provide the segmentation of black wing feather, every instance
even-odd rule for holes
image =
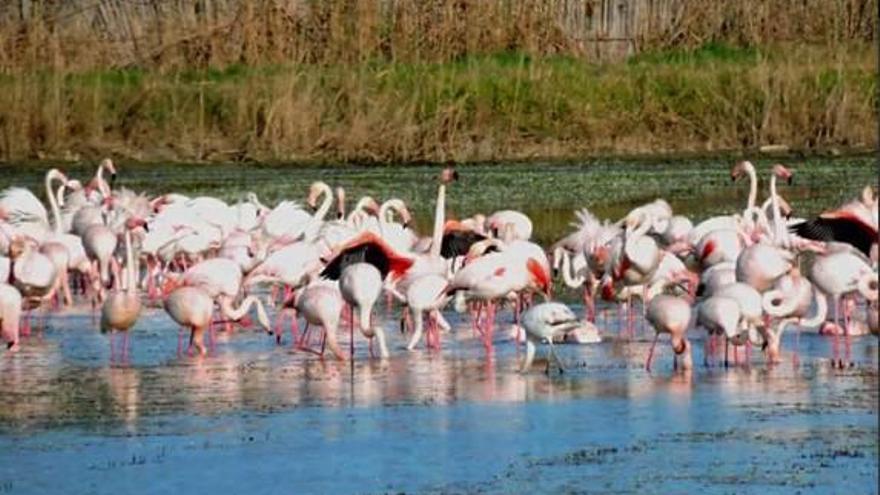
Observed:
[[[333,280],[338,280],[346,267],[356,263],[369,263],[376,267],[380,272],[383,280],[389,272],[390,261],[381,247],[371,243],[364,243],[366,244],[357,245],[342,251],[332,260],[327,265],[321,272],[321,277]]]
[[[790,231],[803,238],[825,242],[834,241],[847,243],[853,246],[867,256],[873,243],[877,242],[876,235],[860,221],[853,219],[842,218],[828,219],[820,217],[790,226]]]
[[[447,259],[465,255],[473,244],[486,239],[487,237],[481,234],[471,231],[460,231],[457,230],[448,232],[443,236],[441,246],[441,256]]]

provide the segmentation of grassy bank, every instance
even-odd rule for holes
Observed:
[[[525,51],[471,56],[436,62],[395,62],[380,58],[351,64],[237,64],[197,70],[138,68],[73,71],[46,69],[11,72],[0,76],[0,157],[8,161],[35,158],[90,158],[109,154],[147,160],[295,160],[341,161],[482,160],[610,154],[709,152],[781,143],[806,151],[833,148],[876,148],[876,53],[870,43],[852,41],[836,47],[777,43],[758,50],[713,42],[698,47],[647,51],[622,63],[601,64],[566,55],[528,55]]]

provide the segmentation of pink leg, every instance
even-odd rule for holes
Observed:
[[[282,326],[284,318],[284,313],[285,311],[282,307],[276,314],[273,330],[275,334],[276,344],[280,345],[282,338]]]
[[[846,362],[851,366],[853,363],[851,357],[852,312],[852,305],[850,304],[844,299],[843,303],[844,313],[844,331],[845,353]],[[848,297],[854,297],[853,295]]]
[[[487,306],[486,325],[486,330],[484,336],[486,348],[492,350],[494,329],[496,313],[496,303],[493,301],[489,301]]]
[[[114,339],[115,341],[115,331],[111,330],[109,335],[110,353],[110,362],[111,364],[115,362],[115,345]]]
[[[650,348],[648,356],[646,360],[646,364],[645,366],[647,371],[651,372],[651,365],[656,345],[659,338],[659,333],[655,333],[655,337]]]
[[[475,310],[472,314],[472,326],[474,337],[477,337],[477,335],[482,335],[481,323],[480,320],[482,308],[482,302],[474,303]]]
[[[354,315],[353,306],[350,306],[350,358],[353,362],[354,350]]]
[[[295,309],[293,308],[291,318],[290,328],[291,340],[292,344],[296,342],[297,336],[299,332],[297,314]]]
[[[835,332],[833,343],[833,361],[832,365],[836,367],[839,361],[840,363],[839,340],[839,332]],[[835,298],[835,323],[839,329],[840,317],[840,311],[841,311],[839,298]]]

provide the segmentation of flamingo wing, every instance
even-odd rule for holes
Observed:
[[[869,255],[872,244],[878,242],[878,233],[876,229],[855,218],[847,216],[841,216],[834,218],[826,218],[822,216],[790,226],[790,231],[803,238],[820,241],[835,241],[848,243],[866,255]]]
[[[402,276],[412,265],[415,261],[408,257],[400,255],[390,246],[372,232],[364,232],[337,251],[334,257],[330,260],[322,271],[320,276],[334,280],[338,280],[341,276],[343,270],[351,264],[363,262],[370,263],[380,271],[383,279],[390,273],[396,276]]]
[[[460,230],[455,230],[447,232],[443,235],[440,253],[442,257],[447,259],[466,255],[473,244],[486,239],[487,237],[481,234],[472,231]]]

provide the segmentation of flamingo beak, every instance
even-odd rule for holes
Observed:
[[[114,171],[110,176],[110,183],[111,187],[113,186],[116,180],[117,176],[117,175]]]

